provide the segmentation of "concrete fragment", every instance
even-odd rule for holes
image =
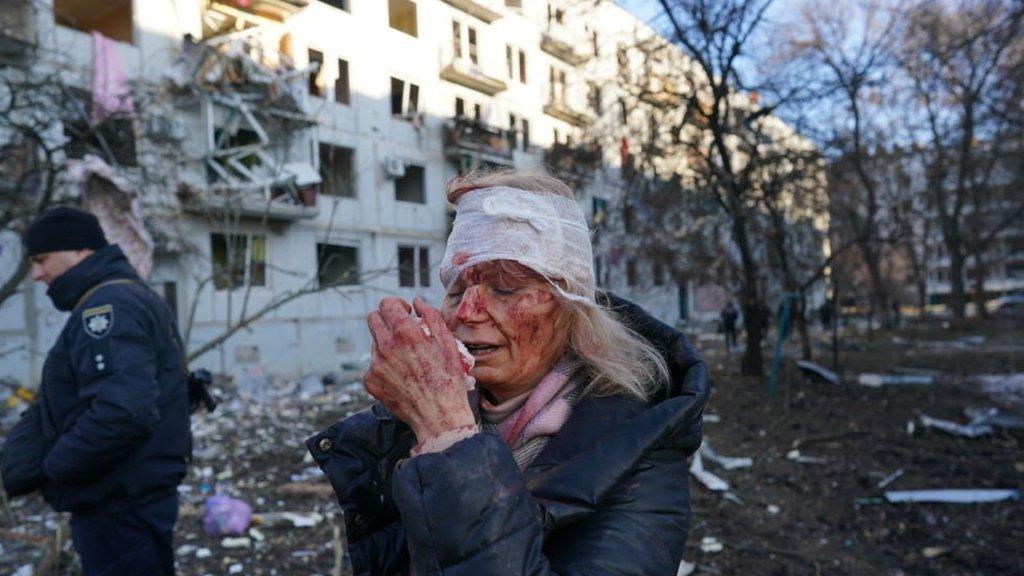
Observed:
[[[936,489],[930,490],[890,491],[885,492],[885,498],[891,503],[916,502],[947,503],[964,504],[997,502],[1007,500],[1017,500],[1021,497],[1019,490],[1013,489]]]
[[[994,432],[992,426],[985,424],[976,424],[962,425],[951,421],[935,418],[922,414],[920,417],[921,424],[926,427],[936,428],[950,434],[963,437],[972,438],[977,438]]]
[[[880,387],[884,385],[931,385],[934,381],[934,377],[930,375],[890,374],[879,374],[865,373],[859,375],[857,382],[862,385],[872,387]]]
[[[693,455],[690,468],[690,473],[694,475],[707,489],[718,492],[719,491],[723,492],[729,489],[729,484],[719,477],[712,473],[706,471],[703,466],[700,453],[699,451]]]

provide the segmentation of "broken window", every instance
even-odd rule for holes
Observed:
[[[329,5],[344,11],[350,12],[349,0],[321,0]]]
[[[637,272],[636,261],[631,258],[626,261],[626,266],[627,286],[637,286]]]
[[[529,122],[525,117],[522,121],[522,138],[521,142],[523,151],[527,151],[530,145],[530,133]]]
[[[527,82],[527,78],[526,55],[524,50],[520,49],[518,52],[519,70],[519,76],[520,82],[525,84]]]
[[[94,126],[86,119],[64,121],[64,134],[67,139],[64,150],[68,158],[79,159],[88,154],[94,154],[106,159],[111,159],[122,166],[133,167],[137,165],[134,126],[131,118],[110,116]]]
[[[354,149],[323,143],[319,144],[321,186],[321,193],[333,196],[352,198],[356,196],[355,191]]]
[[[656,286],[662,286],[664,283],[664,271],[663,267],[661,263],[655,260],[652,265],[652,272],[653,284]]]
[[[391,28],[398,30],[414,37],[418,36],[417,23],[417,8],[415,2],[408,0],[389,0],[389,24]]]
[[[452,26],[453,54],[455,59],[458,59],[462,57],[461,23],[453,19]]]
[[[455,102],[455,117],[461,117],[465,115],[465,102],[463,98],[456,97]]]
[[[359,285],[359,272],[358,251],[356,247],[350,246],[323,244],[317,243],[318,265],[318,285],[322,288],[338,286]]]
[[[430,287],[430,270],[429,247],[418,246],[398,246],[398,265],[399,287]]]
[[[425,189],[425,170],[423,166],[411,165],[405,165],[405,175],[395,180],[395,197],[397,201],[409,202],[422,204],[426,204]]]
[[[419,86],[397,78],[391,77],[391,110],[393,115],[401,116],[411,118],[418,111],[418,102]]]
[[[511,80],[515,79],[514,68],[513,48],[510,44],[506,44],[506,62],[508,78]]]
[[[603,113],[603,106],[602,91],[600,86],[594,83],[589,83],[589,95],[590,105],[595,114],[600,115]]]
[[[133,43],[133,23],[132,0],[54,0],[53,9],[55,20],[58,25],[84,32],[96,31],[111,39],[122,42]]]
[[[343,59],[338,59],[338,75],[335,81],[334,90],[335,101],[342,104],[350,104],[349,63]]]
[[[469,58],[473,64],[478,64],[478,52],[477,33],[475,28],[471,27],[467,27],[468,32]]]
[[[227,234],[211,233],[211,254],[214,286],[218,290],[234,289],[244,286],[266,286],[266,246],[265,237],[261,235]]]
[[[308,84],[309,94],[313,96],[322,97],[323,93],[320,83],[320,79],[323,69],[324,56],[322,52],[312,49],[308,49],[308,60],[310,65],[317,64],[316,68],[309,71]]]

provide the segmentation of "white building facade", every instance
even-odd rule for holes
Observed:
[[[146,87],[153,106],[169,111],[163,120],[150,120],[142,109],[134,122],[140,166],[123,168],[128,180],[162,170],[167,185],[141,198],[147,224],[157,241],[150,281],[175,309],[190,352],[210,347],[191,364],[238,377],[263,373],[287,378],[355,369],[370,350],[364,318],[384,296],[419,297],[438,305],[444,292],[436,276],[452,216],[443,194],[444,182],[474,163],[530,168],[552,163],[551,149],[573,150],[612,94],[592,94],[596,75],[615,73],[615,46],[654,32],[613,3],[530,0],[137,0],[64,2],[32,2],[39,66],[60,66],[68,83],[89,91],[95,59],[89,29],[115,39],[120,64],[135,88]],[[720,291],[684,280],[653,278],[660,272],[619,258],[611,247],[599,245],[600,285],[643,304],[666,323],[713,318],[724,303]],[[43,287],[25,283],[23,291],[0,306],[0,375],[35,385],[46,353],[66,318],[52,309]],[[187,36],[208,49],[231,54],[234,63],[250,61],[232,50],[244,44],[251,58],[292,63],[291,88],[299,88],[293,109],[227,100],[247,97],[244,80],[233,90],[223,90],[234,74],[259,74],[189,58]],[[616,203],[619,149],[598,150],[599,166],[577,197],[589,217]],[[144,166],[149,140],[170,140],[179,157],[174,164]],[[4,269],[14,265],[16,249],[0,252]],[[254,321],[222,338],[231,327],[265,309]],[[219,89],[196,89],[216,73]],[[168,77],[176,72],[188,75],[176,89]],[[279,90],[282,85],[263,81],[263,92]],[[8,234],[5,245],[15,247],[18,240]],[[266,143],[262,131],[278,140]]]

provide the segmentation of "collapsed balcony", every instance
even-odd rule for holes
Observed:
[[[587,52],[580,51],[578,48],[586,45],[585,39],[581,36],[562,24],[553,21],[548,23],[548,28],[542,35],[540,47],[545,52],[573,66],[579,66],[588,60],[590,56]]]
[[[467,159],[494,164],[511,166],[516,139],[516,132],[511,130],[495,128],[469,118],[459,116],[448,120],[444,127],[444,145],[445,153],[450,159],[463,160]]]
[[[288,55],[266,49],[281,44],[282,29],[276,26],[260,26],[268,20],[272,25],[293,14],[307,3],[274,1],[240,3],[237,9],[215,1],[204,15],[205,24],[231,14],[241,25],[241,32],[222,33],[197,43],[186,36],[180,58],[168,75],[175,88],[199,101],[205,128],[206,186],[183,185],[178,192],[185,209],[193,212],[230,211],[241,216],[288,221],[316,216],[316,191],[321,179],[311,157],[312,128],[317,122],[306,113],[308,68],[296,68]],[[242,4],[252,13],[242,11]]]

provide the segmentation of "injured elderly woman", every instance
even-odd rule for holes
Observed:
[[[355,575],[672,575],[681,560],[690,522],[687,459],[700,445],[702,410],[708,395],[707,368],[682,335],[626,301],[596,290],[590,231],[569,187],[546,174],[508,171],[472,174],[449,182],[447,193],[457,212],[439,274],[447,295],[437,309],[420,300],[383,299],[366,320],[372,337],[372,361],[363,383],[377,403],[310,438],[306,444],[332,484],[344,514],[350,555]]]

